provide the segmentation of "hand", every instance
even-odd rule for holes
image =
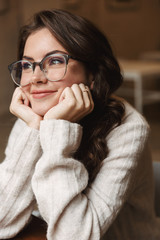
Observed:
[[[62,119],[67,120],[73,122],[77,122],[92,111],[94,107],[94,103],[89,89],[88,87],[81,83],[82,84],[74,84],[70,87],[66,87],[62,93],[60,97],[59,102],[57,105],[52,108],[45,114],[44,119]]]
[[[17,87],[14,92],[11,103],[10,108],[10,112],[19,118],[26,122],[27,125],[33,128],[39,129],[40,122],[42,119],[42,117],[33,112],[33,111],[29,105],[29,101],[27,97],[23,91],[20,87]]]

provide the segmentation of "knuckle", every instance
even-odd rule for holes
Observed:
[[[65,91],[69,91],[70,89],[70,87],[67,87],[63,90]]]
[[[82,83],[80,83],[79,86],[83,88],[84,88],[85,85]]]
[[[71,86],[74,87],[79,85],[75,83]]]
[[[74,83],[71,88],[73,89],[71,90],[77,89],[78,85],[79,84]]]

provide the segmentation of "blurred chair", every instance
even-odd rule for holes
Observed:
[[[154,180],[155,178],[155,208],[156,214],[159,218],[160,216],[160,162],[153,162]]]

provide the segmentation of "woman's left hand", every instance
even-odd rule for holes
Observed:
[[[71,122],[77,122],[85,116],[92,112],[94,108],[94,104],[89,87],[81,83],[82,84],[74,84],[70,87],[66,87],[62,93],[60,97],[59,102],[57,105],[52,108],[45,114],[44,119],[60,119],[67,120]]]

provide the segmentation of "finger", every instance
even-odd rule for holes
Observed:
[[[74,84],[70,87],[66,87],[62,93],[59,100],[59,105],[55,106],[54,109],[53,116],[59,117],[60,118],[64,118],[67,120],[74,121],[74,120],[79,118],[79,116],[84,115],[85,111],[86,113],[85,104],[83,98],[83,94],[78,84]],[[47,115],[46,117],[48,117]]]
[[[72,90],[76,99],[79,103],[83,104],[83,96],[80,86],[77,84],[73,84],[71,87]]]
[[[29,106],[30,104],[30,102],[26,95],[23,91],[22,89],[22,96],[21,94],[23,102],[24,105]]]
[[[72,106],[74,107],[76,103],[75,95],[74,94],[71,88],[70,87],[66,87],[63,91],[59,99],[59,103],[65,101],[68,106],[72,107]]]
[[[29,102],[29,101],[27,97],[24,92],[23,92],[21,88],[17,87],[14,92],[13,95],[12,100],[10,105],[10,109],[11,113],[12,113],[17,116],[18,115],[19,115],[23,112],[24,108],[26,111],[26,106],[28,110]]]
[[[13,95],[13,101],[15,101],[19,103],[23,103],[23,102],[26,97],[24,93],[21,89],[22,88],[18,87],[15,89],[15,91]]]
[[[10,109],[11,113],[13,113],[14,114],[17,110],[18,112],[18,106],[22,104],[23,103],[22,98],[22,92],[19,87],[17,87],[14,92],[12,98],[12,100],[10,105]]]
[[[59,99],[59,103],[60,102],[67,98],[74,98],[75,97],[73,92],[70,87],[66,87],[63,91]]]
[[[19,101],[20,97],[20,91],[19,87],[17,87],[14,92],[12,98],[11,104],[10,107],[11,109],[16,103],[16,106]]]
[[[83,111],[82,108],[81,109],[82,111],[79,111],[75,117],[76,118],[72,120],[77,121],[78,121],[83,118],[83,117],[87,115],[91,112],[92,112],[92,111],[94,107],[94,105],[91,93],[89,87],[84,85],[83,83],[82,83],[78,85],[79,89],[81,92],[82,97],[83,101]]]
[[[28,106],[29,102],[26,95],[25,94],[22,90],[22,89],[17,87],[13,94],[12,100],[10,106],[10,112],[17,117],[23,120],[29,126],[33,128],[39,129],[40,120],[42,120],[42,117],[34,113],[32,109]]]
[[[79,112],[80,114],[87,113],[89,108],[90,108],[90,100],[88,94],[87,95],[88,90],[83,83],[79,84],[75,84],[71,86],[73,87],[71,87],[74,93],[76,100],[76,104],[77,110],[81,111]]]
[[[93,100],[89,87],[83,84],[81,84],[79,85],[83,94],[83,98],[85,103],[86,108],[92,111],[94,107],[94,103]]]

